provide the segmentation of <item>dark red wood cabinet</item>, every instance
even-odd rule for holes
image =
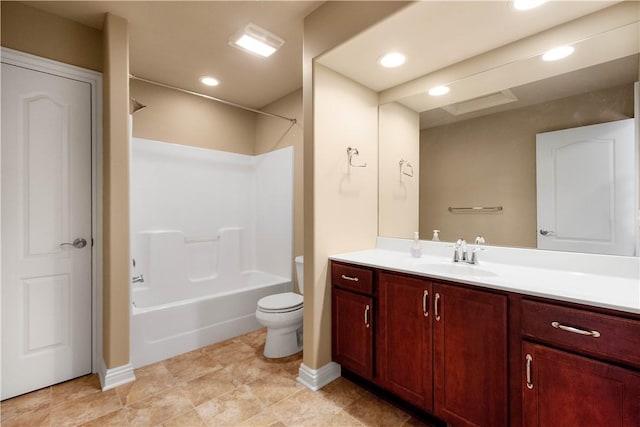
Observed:
[[[334,264],[332,271],[333,288],[332,293],[332,359],[346,369],[368,380],[373,379],[373,299],[371,295],[372,276],[371,271],[355,267]]]
[[[640,373],[632,368],[640,368],[640,321],[551,303],[524,299],[521,304],[522,364],[521,372],[522,426],[540,427],[549,425],[568,426],[603,426],[640,427]],[[630,366],[629,370],[618,365]]]
[[[334,285],[334,341],[338,347],[334,351],[334,359],[345,368],[368,379],[407,402],[432,414],[455,426],[490,426],[507,425],[507,325],[506,296],[498,294],[465,288],[389,272],[377,271],[372,306],[375,311],[373,356],[376,362],[373,374],[369,369],[368,360],[369,342],[360,338],[361,332],[352,326],[362,314],[362,309],[370,300],[361,299],[350,309],[340,308],[341,301],[346,300],[345,291]],[[344,318],[348,312],[355,313],[353,319],[345,324]],[[345,349],[360,342],[360,352]],[[345,357],[347,353],[359,356]]]
[[[332,358],[346,370],[363,378],[406,402],[431,414],[453,427],[483,426],[566,427],[612,426],[640,427],[640,316],[628,313],[508,292],[500,292],[472,286],[332,261]]]
[[[524,342],[522,347],[523,351],[522,381],[523,425],[527,427],[550,426],[567,426],[596,427],[607,426],[636,427],[640,426],[640,377],[639,373],[542,345]]]

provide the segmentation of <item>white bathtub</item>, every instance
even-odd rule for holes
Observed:
[[[154,295],[147,289],[133,292],[131,324],[131,351],[133,367],[137,368],[261,328],[255,317],[256,304],[260,298],[272,294],[291,291],[293,287],[290,279],[257,271],[242,272],[240,279],[234,283],[224,283],[218,278],[199,283],[195,293],[179,301],[159,303],[163,296]],[[199,294],[206,291],[205,295]]]
[[[218,237],[207,239],[188,239],[179,231],[160,230],[137,233],[133,251],[136,264],[132,275],[143,275],[144,282],[132,283],[131,296],[130,354],[133,366],[137,368],[261,328],[255,317],[257,302],[263,296],[292,291],[293,285],[291,278],[254,270],[243,270],[242,253],[242,228],[229,228],[219,230]]]

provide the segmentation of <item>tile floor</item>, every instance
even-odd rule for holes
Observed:
[[[257,331],[135,370],[136,381],[102,393],[97,375],[90,375],[4,401],[0,404],[1,418],[0,424],[4,427],[21,426],[271,426],[426,426],[421,422],[342,377],[317,392],[313,392],[295,381],[302,358],[300,354],[277,360],[267,359],[262,356],[266,330]]]

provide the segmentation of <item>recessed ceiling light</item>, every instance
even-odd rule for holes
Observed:
[[[440,85],[429,89],[428,94],[432,96],[439,96],[447,94],[450,90],[451,89],[447,86]]]
[[[574,47],[570,46],[560,46],[550,50],[546,52],[541,56],[544,61],[554,61],[565,58],[570,55],[575,51]]]
[[[405,63],[406,57],[402,54],[398,52],[392,52],[386,54],[382,56],[378,59],[378,63],[384,67],[391,68],[397,67]]]
[[[548,0],[513,0],[513,7],[518,10],[527,10],[535,8],[541,5],[547,1]]]
[[[208,86],[218,86],[220,83],[218,79],[208,76],[203,76],[199,78],[200,82]]]
[[[268,57],[274,53],[285,43],[283,39],[252,23],[250,23],[240,31],[233,35],[229,40],[229,44],[234,47],[238,48],[263,57]]]

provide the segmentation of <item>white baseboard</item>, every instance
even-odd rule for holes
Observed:
[[[341,366],[333,361],[315,370],[310,368],[303,363],[299,369],[299,374],[297,378],[297,381],[311,390],[316,391],[320,389],[341,376]]]
[[[102,392],[130,382],[135,381],[134,369],[131,363],[113,368],[107,369],[103,360],[100,369],[98,373],[102,389]]]

